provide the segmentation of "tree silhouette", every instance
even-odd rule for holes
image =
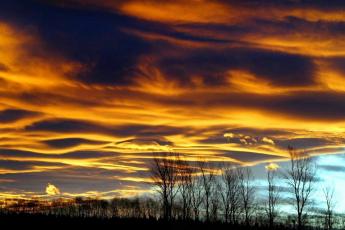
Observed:
[[[161,197],[163,209],[163,216],[166,221],[172,219],[172,211],[176,194],[178,193],[176,187],[178,180],[178,171],[179,173],[178,165],[179,155],[175,153],[168,153],[164,152],[159,154],[154,155],[153,165],[151,167],[151,172],[152,178],[157,189]]]
[[[220,193],[221,199],[223,205],[224,213],[224,219],[226,223],[231,222],[229,223],[235,224],[237,221],[237,215],[239,208],[240,203],[239,194],[239,180],[237,170],[233,167],[227,167],[222,170],[222,174],[221,181],[218,186],[219,186]]]
[[[306,211],[306,207],[310,204],[310,197],[313,190],[313,185],[315,181],[315,166],[313,163],[311,158],[304,152],[298,151],[291,147],[289,147],[290,163],[290,167],[285,175],[288,185],[291,189],[290,191],[293,196],[292,200],[296,210],[297,214],[297,228],[301,230],[304,225],[307,217]]]
[[[179,171],[178,172],[178,178],[179,176],[178,183],[179,193],[181,198],[182,206],[182,217],[184,220],[192,218],[191,217],[192,198],[193,180],[193,176],[194,168],[185,160],[184,160],[181,156],[177,162]]]
[[[200,217],[200,206],[202,205],[204,198],[204,196],[202,186],[202,180],[200,176],[194,176],[192,177],[191,186],[191,204],[193,212],[194,218],[194,220],[198,221]]]
[[[255,189],[255,188],[252,183],[253,183],[253,176],[251,171],[250,168],[246,167],[244,168],[238,168],[237,173],[238,171],[239,183],[239,191],[242,203],[242,208],[244,215],[244,220],[246,225],[249,226],[252,213],[254,210]]]
[[[210,210],[212,194],[213,193],[215,176],[214,173],[210,167],[207,161],[199,161],[199,168],[201,175],[201,184],[203,191],[204,197],[204,201],[206,216],[206,220],[207,222],[210,221]]]
[[[267,171],[267,189],[268,195],[265,209],[268,216],[269,222],[269,227],[272,229],[274,225],[275,220],[277,216],[277,205],[279,198],[279,188],[276,184],[276,169],[274,168],[266,167]]]
[[[325,216],[325,226],[327,230],[329,230],[333,229],[334,218],[333,217],[334,201],[333,196],[334,198],[334,190],[333,188],[328,186],[323,188],[323,193],[326,205]]]

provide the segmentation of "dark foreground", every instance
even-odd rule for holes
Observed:
[[[210,229],[214,230],[231,229],[263,229],[261,230],[267,229],[267,227],[261,226],[250,226],[250,227],[239,225],[235,226],[219,222],[208,223],[191,221],[178,221],[166,222],[161,220],[149,219],[121,218],[88,218],[76,217],[54,216],[35,214],[16,214],[6,215],[2,214],[0,217],[0,229],[17,229],[21,228],[43,229],[55,229],[60,228],[77,229],[94,229],[98,230],[109,229],[126,229],[124,230],[139,229],[164,230],[171,229],[182,230],[186,229],[191,230],[197,230]],[[274,229],[283,229],[287,230],[289,229],[282,226],[278,226]]]

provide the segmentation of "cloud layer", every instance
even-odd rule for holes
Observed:
[[[42,194],[47,184],[72,195],[108,194],[129,195],[149,191],[149,163],[155,151],[178,151],[191,161],[205,159],[217,163],[229,162],[244,165],[255,165],[259,163],[284,160],[287,156],[286,147],[292,145],[314,154],[342,153],[344,145],[345,113],[344,60],[345,22],[343,1],[264,1],[194,1],[110,1],[24,1],[5,1],[0,2],[0,196]]]

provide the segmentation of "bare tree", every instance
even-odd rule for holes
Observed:
[[[214,189],[212,194],[211,201],[211,210],[210,215],[211,213],[211,219],[213,222],[217,222],[218,220],[219,214],[220,202],[219,200],[220,196],[220,192],[218,190]]]
[[[179,171],[178,167],[177,162],[179,158],[178,154],[174,153],[161,153],[153,156],[153,164],[151,170],[152,178],[157,189],[161,197],[163,209],[163,216],[166,221],[172,218],[172,210],[174,202],[175,197],[177,193],[176,187],[178,179],[178,171]]]
[[[333,216],[334,202],[333,198],[334,194],[334,188],[328,187],[324,187],[323,190],[324,197],[326,205],[325,216],[325,226],[327,230],[331,230],[333,227],[334,220]]]
[[[193,176],[192,178],[192,182],[191,187],[192,185],[191,192],[191,202],[194,218],[194,220],[198,221],[200,216],[200,207],[203,202],[204,196],[203,194],[202,183],[201,177],[197,176]]]
[[[178,186],[179,188],[179,193],[181,197],[182,205],[182,216],[183,220],[190,219],[191,215],[192,199],[193,180],[193,176],[194,168],[185,160],[181,158],[180,158],[178,162],[179,174]]]
[[[224,219],[226,223],[230,222],[233,224],[237,223],[237,218],[236,218],[239,207],[239,181],[237,171],[234,167],[229,167],[222,170],[222,172],[221,183],[217,186],[219,187],[220,195],[224,211]]]
[[[202,186],[204,197],[204,202],[206,214],[206,221],[210,221],[210,215],[211,199],[214,187],[214,184],[215,176],[213,172],[210,168],[206,161],[200,161],[199,164],[199,169],[201,174],[201,178]]]
[[[298,151],[291,147],[288,148],[290,156],[290,167],[286,174],[287,183],[291,189],[291,192],[293,196],[293,203],[296,209],[297,215],[297,228],[301,230],[305,223],[307,215],[306,212],[306,208],[310,203],[310,197],[313,189],[313,185],[315,181],[315,166],[313,163],[311,158],[304,152]]]
[[[268,195],[266,205],[266,211],[269,221],[269,228],[273,228],[275,220],[277,216],[277,212],[276,208],[279,198],[279,192],[280,192],[279,188],[276,184],[276,169],[278,168],[272,167],[271,168],[269,164],[266,168],[267,172],[267,185]]]
[[[246,168],[237,168],[239,180],[239,192],[241,197],[243,214],[244,214],[244,219],[246,226],[250,225],[250,220],[254,209],[255,189],[255,188],[252,183],[253,183],[253,179],[254,179],[251,171],[249,167],[244,167]]]

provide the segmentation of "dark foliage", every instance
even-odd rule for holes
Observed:
[[[141,218],[118,218],[114,217],[112,218],[90,217],[78,217],[62,216],[38,214],[26,214],[22,213],[16,214],[12,213],[8,214],[0,214],[1,229],[31,228],[39,229],[68,227],[70,229],[75,228],[79,229],[82,228],[114,229],[149,229],[153,230],[158,229],[176,229],[180,230],[185,229],[191,230],[195,229],[199,230],[208,229],[215,229],[219,230],[226,229],[238,229],[242,230],[251,229],[267,229],[266,226],[257,225],[253,226],[237,225],[233,225],[222,222],[207,223],[199,221],[173,220],[168,222],[163,220],[158,220],[150,218],[149,219]],[[287,230],[291,229],[282,225],[274,227],[276,229]]]

